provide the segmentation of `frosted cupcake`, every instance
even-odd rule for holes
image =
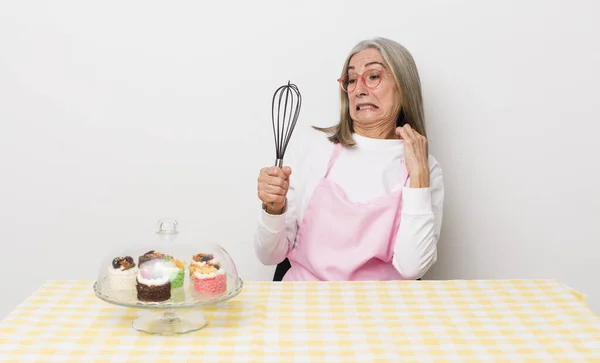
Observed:
[[[171,275],[167,273],[166,266],[167,262],[163,259],[164,255],[154,251],[150,251],[139,258],[139,270],[136,279],[137,298],[141,301],[150,302],[159,302],[171,299]]]
[[[114,258],[110,266],[107,267],[107,284],[109,288],[114,291],[123,291],[132,290],[135,284],[136,276],[138,269],[132,257],[128,256],[120,256]]]
[[[221,268],[220,262],[216,260],[212,254],[205,254],[201,253],[193,256],[193,260],[190,265],[190,276],[193,282],[194,290],[200,293],[207,294],[220,294],[226,292],[227,288],[226,274]]]

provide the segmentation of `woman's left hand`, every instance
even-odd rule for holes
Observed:
[[[410,188],[429,188],[429,171],[427,145],[427,139],[412,128],[407,123],[404,126],[396,128],[396,133],[404,142],[406,167],[410,177]]]

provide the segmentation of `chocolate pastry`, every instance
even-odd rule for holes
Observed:
[[[160,302],[168,300],[171,298],[171,284],[172,283],[168,282],[162,285],[146,285],[139,283],[136,278],[136,282],[137,296],[138,300],[146,302]]]

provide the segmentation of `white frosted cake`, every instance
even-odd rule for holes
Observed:
[[[113,259],[111,266],[107,266],[107,284],[112,291],[125,291],[134,289],[135,287],[136,276],[138,272],[138,268],[135,263],[132,257],[128,256],[120,256]]]

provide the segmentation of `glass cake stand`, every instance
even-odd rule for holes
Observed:
[[[199,330],[207,326],[209,322],[202,313],[202,307],[220,304],[234,298],[242,291],[243,285],[231,256],[220,245],[193,241],[174,241],[178,237],[177,222],[173,220],[161,220],[158,225],[157,240],[146,247],[141,247],[116,251],[107,256],[100,267],[97,280],[93,286],[95,294],[99,299],[114,305],[130,308],[159,311],[163,314],[155,314],[151,312],[142,315],[133,321],[132,326],[135,330],[151,334],[170,335],[183,334]]]

